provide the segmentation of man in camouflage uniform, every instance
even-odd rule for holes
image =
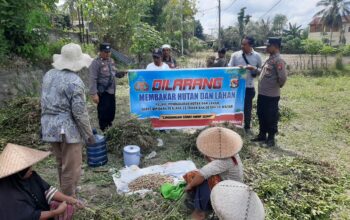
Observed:
[[[108,43],[101,43],[100,46],[100,51],[99,55],[92,63],[89,68],[90,74],[90,94],[93,102],[97,104],[98,116],[100,128],[103,132],[106,128],[111,126],[115,116],[116,105],[115,100],[115,94],[116,88],[115,77],[121,78],[125,75],[122,73],[117,73],[114,60],[110,57],[111,55],[111,45]]]
[[[260,70],[259,69],[260,75],[258,85],[257,113],[259,121],[259,135],[252,141],[262,141],[266,142],[267,146],[271,147],[275,146],[275,135],[278,131],[278,127],[279,111],[278,105],[280,98],[280,89],[284,86],[287,79],[286,66],[285,61],[281,58],[280,54],[281,42],[281,38],[269,38],[266,44],[267,48],[266,49],[270,55]]]

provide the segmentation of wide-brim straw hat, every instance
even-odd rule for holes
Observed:
[[[241,150],[243,143],[242,139],[239,134],[229,129],[220,127],[213,127],[205,130],[201,132],[197,138],[196,144],[199,151],[203,154],[209,157],[219,159],[228,158],[233,156]]]
[[[262,220],[265,218],[265,214],[264,207],[261,201],[255,192],[248,186],[242,183],[235,181],[231,180],[227,180],[221,182],[214,187],[211,193],[211,203],[214,210],[216,214],[220,220]]]
[[[84,67],[88,68],[93,60],[88,54],[83,54],[80,45],[72,43],[63,46],[61,50],[61,54],[54,54],[53,56],[53,60],[54,62],[52,64],[55,69],[61,70],[65,69],[70,70],[74,72],[76,72],[80,71]]]
[[[41,151],[18,145],[9,143],[6,146],[2,153],[0,155],[0,179],[11,175],[16,173],[37,163],[45,158],[50,155],[50,152]]]

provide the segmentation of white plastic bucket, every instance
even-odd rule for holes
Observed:
[[[139,166],[140,162],[140,158],[141,156],[140,151],[140,147],[135,145],[129,145],[124,147],[123,151],[124,165],[128,167],[134,165]]]

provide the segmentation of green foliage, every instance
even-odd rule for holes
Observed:
[[[276,14],[273,19],[273,23],[272,30],[275,36],[281,36],[283,33],[284,28],[286,25],[288,20],[286,16],[287,15],[281,14]]]
[[[71,23],[69,15],[60,13],[55,13],[55,14],[51,16],[52,24],[54,28],[63,30],[66,29],[71,28]]]
[[[108,150],[114,153],[121,154],[124,146],[129,145],[138,145],[141,149],[142,153],[146,153],[152,151],[157,145],[157,133],[151,125],[150,121],[139,120],[133,117],[124,122],[119,122],[115,124],[107,130],[106,135],[108,146]]]
[[[341,54],[344,56],[350,56],[350,45],[347,45],[341,48],[340,49]]]
[[[237,29],[233,27],[229,27],[225,29],[223,29],[222,34],[222,41],[223,47],[230,49],[234,49],[239,48],[241,39]],[[213,48],[215,50],[217,50],[218,49],[216,43]]]
[[[341,54],[340,54],[338,55],[337,55],[335,64],[335,68],[338,70],[344,70],[344,67],[343,58]]]
[[[163,41],[161,37],[159,32],[154,29],[155,28],[146,23],[140,23],[135,29],[135,31],[132,37],[132,45],[130,49],[131,52],[137,54],[140,60],[143,54],[148,54],[154,49],[158,47],[158,49],[160,45]]]
[[[293,24],[293,26],[290,22],[289,25],[289,29],[287,30],[283,30],[284,34],[284,35],[289,36],[291,36],[295,38],[299,38],[299,39],[301,38],[301,34],[303,30],[302,28],[301,30],[302,25]]]
[[[4,35],[4,30],[2,29],[0,29],[0,60],[4,60],[2,59],[6,58],[8,51],[8,42]]]
[[[48,43],[43,43],[34,48],[30,58],[33,62],[37,64],[50,65],[52,62],[52,56],[55,54],[60,54],[61,52],[61,48],[66,44],[70,43],[72,39],[66,38],[62,38],[54,42]]]
[[[0,27],[2,38],[8,44],[6,50],[16,53],[19,55],[30,58],[35,48],[45,42],[47,38],[46,31],[50,26],[49,14],[55,9],[55,0],[34,0],[30,1],[24,0],[12,1],[4,0],[0,2]],[[0,49],[0,50],[4,50],[4,48]]]
[[[245,13],[246,7],[242,7],[244,8],[241,8],[239,13],[238,14],[237,21],[238,19],[238,28],[240,39],[244,39],[243,38],[245,34],[246,25],[249,23],[251,16],[252,15],[246,15]]]
[[[307,39],[302,41],[303,49],[304,47],[305,52],[312,55],[319,54],[320,51],[323,47],[324,46],[322,42],[318,40],[315,40]]]
[[[203,31],[203,27],[200,21],[199,20],[195,20],[195,34],[194,32],[195,37],[196,37],[202,40],[205,40],[205,37]]]
[[[162,19],[162,11],[166,4],[168,4],[169,0],[150,0],[148,13],[143,17],[141,21],[147,23],[152,26],[156,27],[157,30],[160,30],[161,27],[163,22]]]
[[[246,28],[247,35],[252,36],[255,38],[256,44],[258,46],[264,45],[265,42],[267,38],[274,35],[272,31],[272,23],[270,19],[268,17],[265,21],[265,19],[262,19],[258,21],[253,22],[249,22]]]
[[[10,142],[23,145],[36,147],[41,142],[39,134],[40,134],[40,119],[41,115],[40,100],[37,98],[25,97],[27,98],[18,98],[8,101],[5,106],[0,109],[0,148],[5,146],[6,144]]]
[[[188,39],[188,44],[189,44],[188,48],[189,52],[196,52],[201,51],[206,48],[206,46],[205,42],[204,42],[198,38],[197,37],[193,37],[193,38]]]
[[[294,110],[284,105],[281,105],[280,108],[279,113],[280,121],[283,122],[288,122],[290,121],[298,115],[293,111]]]
[[[183,37],[184,44],[184,48],[187,49],[189,45],[189,39],[193,37],[193,32],[195,25],[194,16],[196,12],[195,4],[195,0],[187,0],[183,1],[179,0],[169,0],[168,4],[163,8],[162,17],[163,23],[161,31],[163,39],[169,44],[171,44],[175,50],[181,50],[181,40]]]
[[[349,179],[344,177],[338,173],[334,167],[326,163],[313,161],[309,159],[297,157],[284,157],[278,160],[265,161],[264,163],[257,163],[253,161],[255,165],[246,170],[246,175],[250,183],[263,201],[267,210],[267,219],[330,219],[331,214],[339,207],[337,206],[349,200],[341,196]]]
[[[337,51],[337,49],[331,46],[326,45],[322,45],[324,46],[320,49],[319,53],[325,56],[327,56],[335,54]]]
[[[132,43],[132,37],[134,33],[141,21],[141,20],[146,14],[149,9],[149,0],[113,0],[109,1],[101,0],[92,1],[88,0],[81,0],[79,5],[83,5],[84,14],[85,18],[91,20],[96,28],[96,32],[100,41],[110,42],[115,49],[125,52],[131,47]]]
[[[89,54],[92,58],[97,56],[97,50],[95,45],[93,44],[84,44],[81,46],[82,48],[83,53],[85,53]]]
[[[290,36],[285,37],[283,38],[283,42],[285,42],[284,46],[283,47],[283,51],[284,53],[299,54],[305,53],[305,51],[302,45],[302,40],[299,38],[298,37],[296,38],[290,35]]]

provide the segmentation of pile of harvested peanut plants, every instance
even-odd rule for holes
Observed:
[[[138,178],[131,182],[128,186],[131,191],[136,191],[144,189],[155,190],[159,190],[161,186],[165,183],[173,183],[173,178],[170,177],[165,175],[157,174],[148,174],[150,175],[145,175]]]

